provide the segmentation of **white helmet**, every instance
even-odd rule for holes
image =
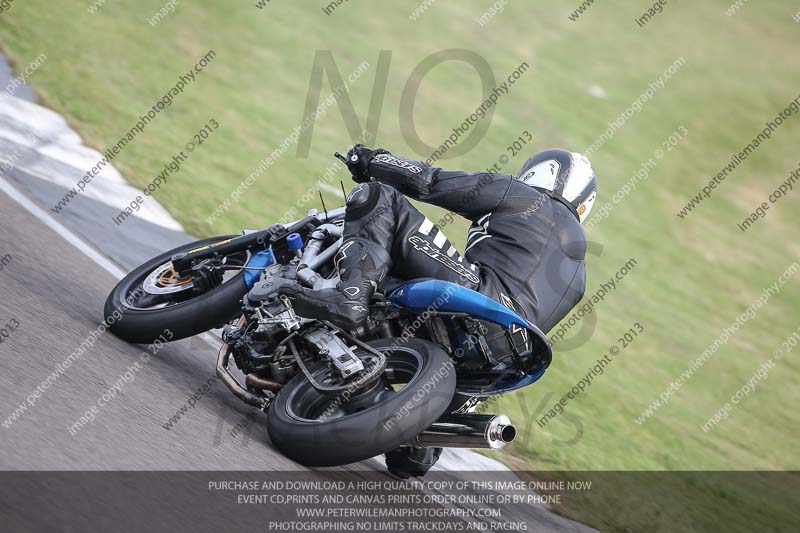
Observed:
[[[556,197],[572,208],[582,224],[586,220],[594,204],[597,194],[597,179],[588,159],[583,155],[559,149],[552,149],[537,154],[530,158],[522,167],[518,179],[534,187],[548,191],[551,195]]]

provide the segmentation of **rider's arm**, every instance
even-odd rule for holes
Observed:
[[[478,218],[487,213],[494,211],[507,194],[513,180],[512,176],[485,172],[471,174],[460,171],[446,171],[422,162],[407,159],[387,153],[380,153],[369,162],[369,176],[375,180],[391,186],[409,197],[444,208],[470,219]]]

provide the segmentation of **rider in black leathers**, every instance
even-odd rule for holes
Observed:
[[[580,155],[560,150],[548,150],[528,159],[518,177],[502,174],[447,171],[419,162],[395,156],[383,150],[369,150],[358,144],[347,155],[348,167],[359,184],[348,197],[344,235],[345,241],[335,261],[342,280],[338,288],[313,291],[304,289],[291,294],[295,309],[303,317],[332,319],[342,327],[353,329],[366,320],[369,298],[385,275],[403,279],[434,278],[453,282],[478,291],[515,310],[546,333],[565,316],[584,294],[586,240],[579,222],[587,217],[596,196],[596,179],[587,160]],[[450,210],[472,221],[463,257],[439,229],[407,200],[406,196]]]
[[[370,298],[386,275],[404,280],[434,278],[453,282],[478,291],[514,310],[546,333],[580,301],[584,293],[586,240],[580,224],[587,217],[596,197],[596,178],[586,157],[562,150],[547,150],[528,159],[518,177],[502,174],[447,171],[416,161],[398,157],[384,150],[371,150],[356,144],[345,159],[355,181],[359,183],[347,200],[343,245],[334,260],[341,278],[337,288],[314,290],[293,287],[287,293],[297,314],[310,318],[329,319],[346,329],[355,329],[367,319]],[[472,221],[463,257],[439,228],[408,201],[406,196],[447,209]],[[388,469],[401,477],[424,475],[437,461],[443,449],[406,446],[385,453]],[[499,359],[513,351],[500,327],[490,323],[486,339],[492,353]],[[521,329],[513,342],[528,345],[525,331]]]

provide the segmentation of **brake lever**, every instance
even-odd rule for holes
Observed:
[[[345,156],[344,156],[340,153],[338,151],[334,153],[334,156],[347,166],[348,162],[348,161]]]

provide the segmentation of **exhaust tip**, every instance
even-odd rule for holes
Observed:
[[[506,415],[493,415],[488,427],[487,440],[490,448],[497,450],[504,448],[508,444],[512,442],[516,438],[517,430]]]
[[[503,442],[507,444],[513,442],[516,437],[517,433],[516,428],[512,425],[507,425],[501,429],[500,434],[500,438]]]
[[[516,439],[517,429],[506,415],[483,414],[465,413],[467,414],[447,415],[443,416],[429,428],[414,439],[414,445],[422,447],[434,447],[475,448],[499,450]]]

